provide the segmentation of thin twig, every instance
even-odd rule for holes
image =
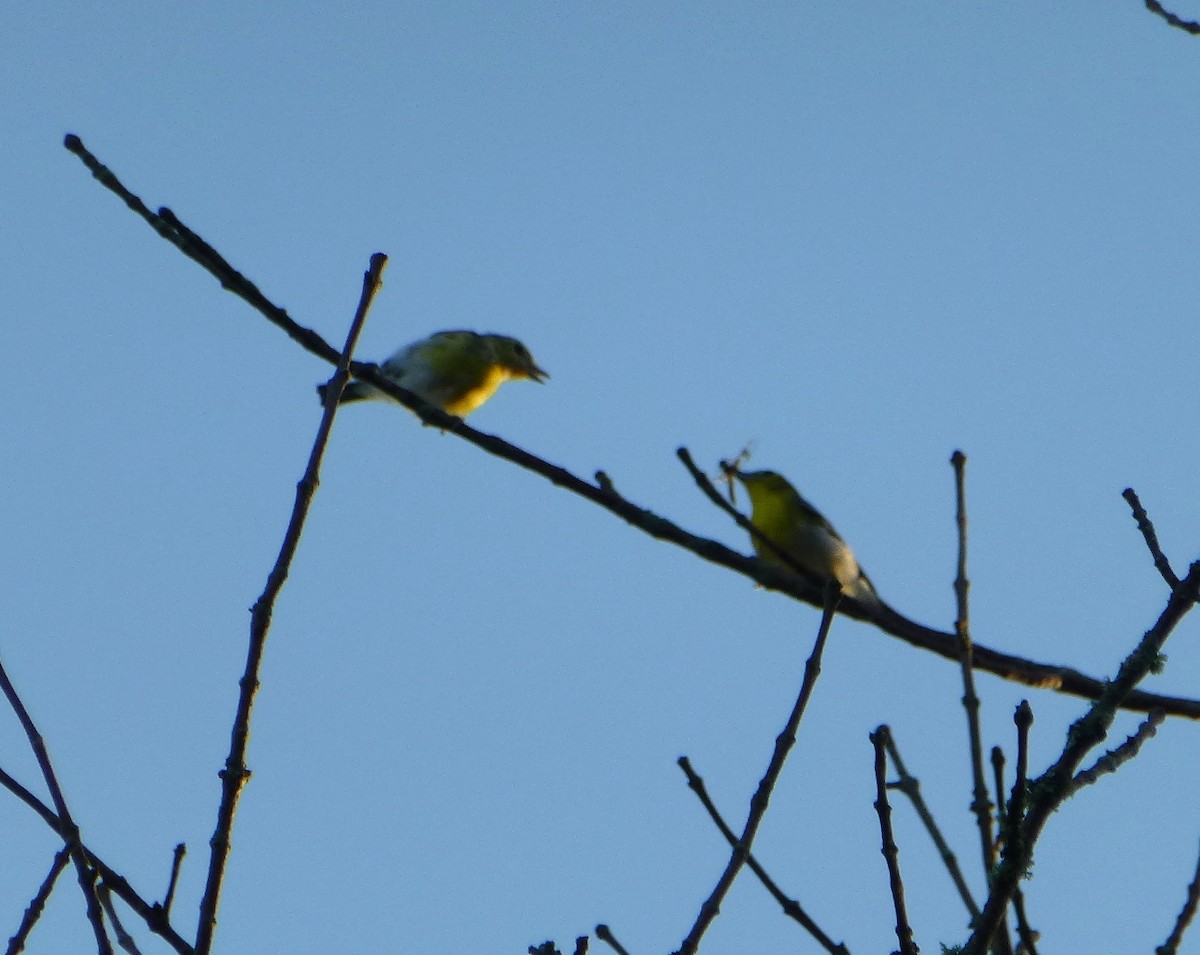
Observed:
[[[1115,772],[1121,765],[1137,756],[1143,744],[1155,735],[1158,727],[1165,720],[1165,715],[1160,711],[1153,711],[1138,727],[1134,734],[1130,735],[1123,743],[1099,757],[1092,766],[1082,770],[1074,777],[1067,796],[1072,796],[1085,786],[1093,784],[1104,774]]]
[[[577,937],[573,955],[587,955],[589,944],[589,939],[587,935]]]
[[[1200,904],[1200,858],[1198,858],[1197,865],[1193,879],[1188,887],[1184,905],[1177,918],[1174,926],[1168,938],[1163,945],[1156,948],[1155,955],[1176,955],[1178,948],[1183,936],[1193,919]]]
[[[1028,755],[1029,733],[1034,720],[1032,710],[1027,701],[1022,701],[1015,711],[1014,720],[1018,730],[1017,759],[1013,789],[1004,816],[1004,836],[1006,844],[1011,840],[1019,843],[1023,836],[1020,825],[1025,813],[1027,794]],[[1030,929],[1024,907],[1023,895],[1018,882],[1013,891],[1014,906],[1021,945],[1025,955],[1037,955],[1035,933]],[[1001,934],[1007,935],[1007,926],[1001,924]],[[1022,846],[1016,845],[1013,851],[1022,852]],[[1002,795],[998,794],[998,799],[1002,799]]]
[[[130,955],[141,955],[135,940],[125,929],[119,918],[118,914],[112,900],[112,893],[107,886],[101,883],[98,890],[101,904],[113,926],[117,941],[119,946]]]
[[[1179,579],[1171,567],[1160,546],[1154,526],[1134,489],[1127,488],[1121,493],[1130,506],[1133,516],[1149,550],[1155,566],[1169,586],[1173,589],[1179,585]]]
[[[897,775],[897,781],[888,784],[889,788],[895,789],[907,796],[934,843],[972,920],[978,917],[980,910],[972,895],[959,866],[955,855],[945,840],[921,794],[919,780],[909,773],[900,755],[893,734],[889,733],[884,742]]]
[[[1014,891],[1030,864],[1035,843],[1050,816],[1067,797],[1074,776],[1087,753],[1103,742],[1119,705],[1137,683],[1158,666],[1163,644],[1200,597],[1200,561],[1192,563],[1187,575],[1173,592],[1163,612],[1132,653],[1121,663],[1116,676],[1107,686],[1103,694],[1069,730],[1063,751],[1053,765],[1028,786],[1028,810],[1019,822],[1020,838],[1006,842],[990,895],[975,929],[963,949],[962,955],[982,955],[1001,920]]]
[[[626,949],[620,944],[606,924],[598,924],[594,930],[596,937],[607,944],[620,955],[629,955]]]
[[[113,950],[103,923],[103,915],[97,895],[97,872],[89,865],[82,847],[80,831],[70,814],[62,791],[52,766],[44,740],[29,714],[0,661],[0,688],[14,711],[25,732],[55,807],[60,829],[76,871],[79,884],[84,896],[88,921],[92,928],[100,955],[112,955]]]
[[[749,851],[746,855],[746,864],[780,905],[784,913],[799,923],[832,955],[850,955],[848,948],[842,943],[835,943],[804,910],[797,901],[786,896],[753,855]],[[687,755],[677,761],[687,778],[689,787],[696,795],[730,846],[736,848],[739,839],[726,822],[710,797],[703,779],[695,772]]]
[[[968,523],[965,496],[965,471],[967,456],[960,450],[955,450],[950,459],[955,479],[955,519],[957,531],[957,569],[953,587],[956,599],[955,632],[959,639],[960,651],[960,666],[964,691],[962,699],[967,721],[972,792],[971,810],[975,817],[985,878],[990,879],[996,862],[992,812],[993,808],[984,776],[983,751],[979,714],[980,704],[973,678],[974,649],[969,627],[969,598],[970,582],[967,573],[967,535]],[[1011,942],[1003,926],[993,942],[996,955],[1011,955]]]
[[[1018,884],[1013,896],[1013,908],[1016,919],[1020,942],[1017,948],[1017,955],[1038,955],[1034,942],[1039,934],[1030,929],[1025,907],[1023,892]],[[997,824],[1000,832],[1004,833],[1008,818],[1004,795],[1005,788],[1003,774],[1005,762],[1003,751],[999,746],[994,746],[991,751],[991,761],[994,773],[994,790],[996,797]]]
[[[1150,11],[1160,16],[1170,25],[1193,35],[1200,35],[1200,22],[1183,19],[1166,9],[1156,0],[1144,0],[1146,8]]]
[[[26,909],[16,932],[10,939],[6,951],[6,955],[18,955],[23,950],[30,933],[40,918],[49,897],[59,876],[69,861],[69,850],[65,847],[56,853],[49,871]]]
[[[164,916],[169,917],[183,860],[187,852],[185,843],[179,843],[174,847],[172,865],[167,889],[162,906]]]
[[[364,277],[362,294],[333,379],[304,475],[297,487],[294,507],[278,556],[262,593],[252,608],[249,646],[231,738],[230,750],[222,773],[222,795],[215,832],[210,842],[211,850],[209,870],[201,903],[196,946],[199,955],[208,955],[211,946],[237,801],[249,775],[245,762],[252,708],[259,683],[258,676],[276,599],[285,583],[318,484],[321,463],[338,405],[338,398],[348,377],[351,358],[373,299],[381,285],[386,256],[376,252]]]
[[[874,804],[879,817],[882,841],[882,849],[887,865],[896,921],[895,929],[899,944],[899,955],[918,955],[919,949],[914,940],[912,929],[908,921],[904,896],[904,888],[898,861],[898,848],[895,842],[891,822],[891,809],[887,797],[886,770],[887,761],[886,746],[889,730],[886,725],[881,725],[869,736],[874,748],[874,770],[877,796]]]
[[[460,419],[434,408],[386,377],[371,363],[351,362],[351,374],[382,391],[418,415],[424,423],[452,433],[487,452],[533,472],[607,510],[652,537],[672,543],[705,560],[739,573],[759,584],[820,608],[823,600],[822,589],[806,579],[737,552],[713,540],[698,536],[618,495],[610,484],[593,484],[498,437],[475,430]],[[282,309],[269,302],[257,288],[203,243],[208,252],[196,251],[202,241],[171,216],[171,222],[149,211],[139,198],[128,191],[83,145],[77,136],[69,135],[64,142],[67,149],[78,156],[101,184],[118,195],[158,233],[193,258],[231,292],[238,295],[308,351],[327,362],[336,363],[340,353],[313,331],[298,324]],[[1106,684],[1068,667],[1032,661],[974,645],[975,667],[1024,684],[1092,699],[1098,699]],[[869,617],[850,601],[841,609],[846,615],[872,620],[887,634],[951,660],[959,660],[959,639],[954,635],[925,627],[886,607],[877,616]],[[1167,697],[1136,690],[1123,703],[1126,709],[1144,711],[1160,706],[1170,715],[1200,720],[1200,700]]]
[[[750,852],[754,838],[767,810],[772,792],[781,773],[788,754],[795,743],[797,728],[813,692],[820,670],[820,663],[832,621],[841,597],[841,588],[835,580],[826,584],[826,599],[815,643],[807,661],[800,691],[784,729],[777,738],[770,762],[751,800],[749,813],[742,834],[734,846],[729,862],[709,897],[705,901],[691,930],[675,955],[692,955],[698,948],[703,935],[719,913],[721,904]]]

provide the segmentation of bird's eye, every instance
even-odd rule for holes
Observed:
[[[519,355],[524,355],[528,354],[527,350],[523,344],[519,342],[514,342],[514,351]]]

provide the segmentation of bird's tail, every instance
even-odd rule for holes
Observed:
[[[340,405],[369,398],[372,390],[369,386],[357,381],[349,381],[342,392],[339,403]],[[322,405],[326,405],[327,384],[317,385],[317,391]]]

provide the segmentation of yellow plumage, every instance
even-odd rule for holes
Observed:
[[[873,586],[861,569],[852,551],[830,523],[779,474],[770,471],[738,472],[736,476],[746,489],[751,501],[751,524],[789,556],[794,563],[822,582],[836,578],[846,595],[869,607],[877,607],[880,602]],[[790,571],[794,569],[776,551],[752,535],[755,552],[762,560]]]
[[[541,382],[550,376],[537,365],[526,347],[518,340],[509,336],[463,330],[437,332],[427,338],[401,348],[380,365],[380,371],[399,385],[449,414],[465,417],[486,402],[505,381],[525,379]],[[341,395],[341,403],[388,397],[385,393],[364,382],[351,381]],[[325,399],[325,385],[317,387],[323,403]]]

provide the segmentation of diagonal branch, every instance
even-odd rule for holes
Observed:
[[[1189,885],[1186,893],[1185,902],[1177,918],[1169,937],[1163,945],[1156,948],[1155,955],[1176,955],[1180,943],[1184,934],[1191,923],[1200,904],[1200,860],[1198,860],[1193,880]]]
[[[1151,554],[1154,564],[1168,585],[1172,589],[1178,586],[1179,580],[1161,549],[1154,526],[1133,488],[1127,488],[1121,493],[1130,506],[1133,516]]]
[[[49,897],[59,876],[69,861],[69,850],[64,847],[55,856],[50,869],[30,903],[27,907],[17,931],[10,939],[6,951],[6,955],[18,955],[23,951],[29,935],[40,918]]]
[[[222,772],[222,795],[215,832],[212,838],[209,871],[201,902],[196,948],[199,955],[208,955],[211,947],[236,806],[249,773],[245,761],[252,707],[259,683],[258,675],[276,600],[286,580],[319,480],[320,465],[338,406],[338,399],[348,377],[351,357],[372,301],[380,286],[387,257],[378,253],[372,256],[369,270],[365,274],[360,301],[331,384],[330,400],[326,403],[304,475],[297,487],[295,504],[277,560],[270,573],[264,590],[252,609],[249,648],[244,674],[241,683],[229,754]]]
[[[0,688],[15,713],[25,732],[51,796],[59,822],[60,830],[70,854],[85,901],[87,917],[96,939],[98,953],[112,955],[113,950],[105,929],[97,889],[97,873],[88,863],[82,844],[79,829],[70,814],[63,793],[52,766],[44,740],[21,700],[2,663],[0,663]]]
[[[1186,20],[1167,10],[1156,0],[1144,0],[1147,10],[1160,16],[1170,25],[1193,35],[1200,35],[1200,22]]]
[[[741,836],[734,845],[730,860],[712,892],[702,905],[699,915],[676,955],[694,955],[704,934],[719,913],[720,905],[750,853],[751,846],[767,810],[770,798],[788,755],[795,743],[798,725],[815,688],[820,672],[820,663],[834,614],[841,596],[840,588],[835,581],[826,586],[826,601],[814,646],[807,660],[800,690],[784,729],[777,738],[769,764],[751,800],[750,810]]]
[[[84,845],[83,849],[90,865],[96,869],[103,883],[144,920],[150,930],[161,937],[180,955],[193,955],[193,947],[171,927],[164,909],[159,905],[146,902],[129,884],[126,880],[107,865],[93,852]],[[0,768],[0,784],[37,813],[50,828],[65,839],[65,830],[59,817],[35,795],[4,770]]]
[[[979,908],[972,895],[959,866],[955,855],[947,843],[921,794],[919,780],[911,775],[901,757],[893,734],[889,731],[885,739],[888,756],[895,769],[897,780],[887,786],[906,795],[931,838],[971,918],[978,918]]]
[[[752,853],[746,852],[746,864],[769,892],[781,906],[785,914],[792,918],[808,931],[831,955],[850,955],[848,948],[842,943],[837,943],[821,929],[796,900],[788,898],[760,864]],[[687,778],[688,787],[694,792],[730,846],[736,849],[739,838],[728,825],[713,802],[701,777],[696,773],[687,756],[683,756],[677,761]]]
[[[688,531],[620,496],[606,477],[593,484],[496,436],[477,431],[459,419],[434,408],[381,374],[376,365],[351,361],[350,370],[355,377],[374,386],[417,414],[425,423],[447,431],[493,455],[512,462],[605,509],[652,537],[671,543],[707,561],[730,569],[769,589],[779,591],[819,609],[823,604],[822,589],[813,583]],[[161,235],[215,276],[226,289],[241,297],[308,351],[328,362],[336,363],[340,353],[315,332],[296,323],[284,310],[267,301],[260,291],[166,209],[167,217],[153,213],[86,149],[77,136],[67,135],[65,144],[106,188],[110,189]],[[1064,666],[1037,662],[974,645],[974,667],[1020,683],[1091,699],[1099,698],[1106,683]],[[883,632],[957,663],[960,643],[955,635],[926,627],[885,606],[872,618],[849,599],[842,604],[843,614],[875,623]],[[1170,715],[1200,720],[1200,701],[1135,691],[1122,704],[1125,708],[1145,712],[1158,706]]]

